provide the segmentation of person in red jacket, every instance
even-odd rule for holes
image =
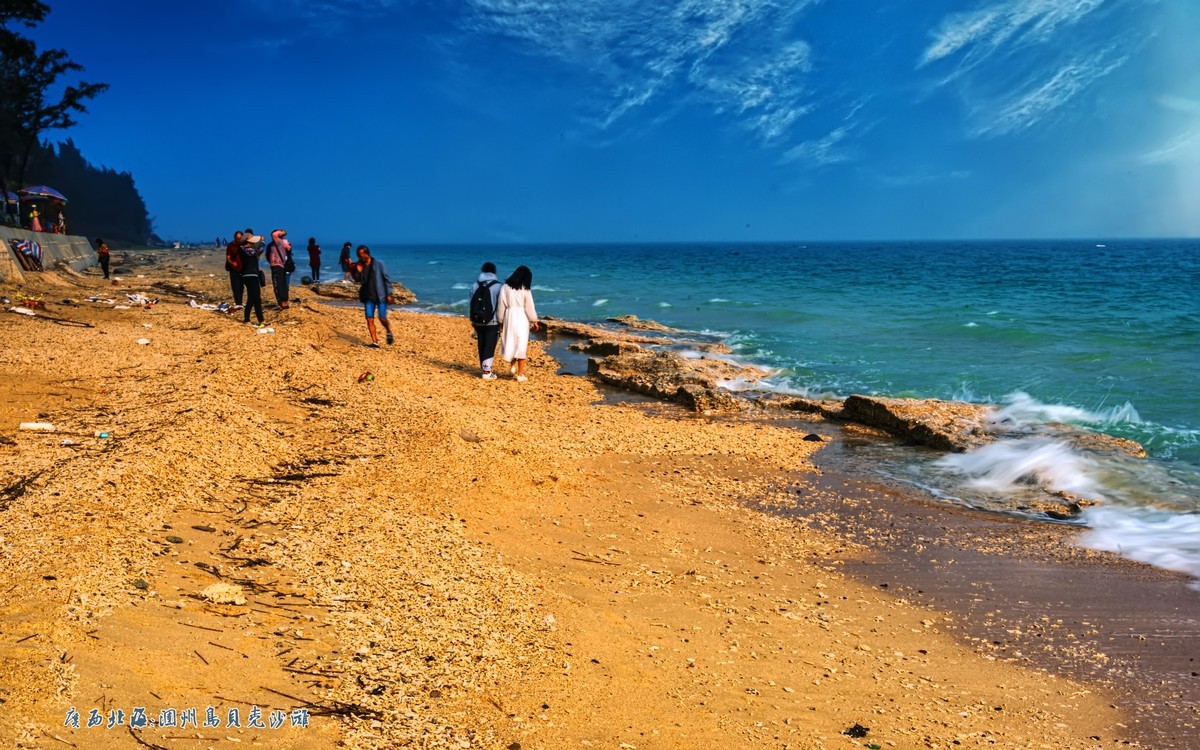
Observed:
[[[311,272],[311,277],[312,283],[320,283],[320,277],[321,248],[316,242],[315,238],[309,237],[307,248],[309,256],[309,265]]]
[[[241,248],[243,234],[240,230],[235,232],[233,241],[227,244],[225,269],[229,274],[231,288],[236,306],[242,306],[244,287],[242,276],[240,247]]]
[[[103,279],[110,279],[109,269],[110,265],[110,249],[101,237],[96,239],[98,261],[103,272]]]

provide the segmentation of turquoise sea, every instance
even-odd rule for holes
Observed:
[[[431,246],[379,244],[373,248],[395,278],[416,293],[420,310],[465,315],[470,285],[483,261],[496,262],[502,279],[519,263],[532,268],[538,313],[588,322],[629,313],[723,341],[733,348],[732,358],[772,370],[760,387],[811,396],[865,394],[966,400],[1002,406],[1004,418],[1029,426],[1031,436],[946,460],[907,459],[879,470],[951,502],[988,508],[988,496],[1020,491],[1032,482],[1103,501],[1080,518],[1090,529],[1083,542],[1147,562],[1200,575],[1200,240],[1100,240],[1081,241],[897,242]],[[1100,461],[1036,432],[1038,423],[1067,422],[1135,440],[1146,447],[1150,461]]]

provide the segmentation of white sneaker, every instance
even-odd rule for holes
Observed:
[[[511,375],[516,375],[517,371],[517,366],[515,363],[511,365],[510,366],[509,370]]]
[[[525,382],[527,381],[527,377],[523,375],[517,375],[515,379],[516,381],[521,382]]]
[[[482,380],[496,380],[497,376],[492,372],[489,371],[482,374]]]

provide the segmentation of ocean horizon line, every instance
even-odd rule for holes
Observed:
[[[1200,242],[1200,237],[1100,237],[1054,238],[1024,237],[989,239],[948,239],[942,238],[920,239],[841,239],[751,240],[632,240],[558,241],[548,240],[526,241],[465,241],[443,242],[399,241],[385,240],[374,242],[379,245],[405,247],[537,247],[542,246],[565,247],[624,246],[671,246],[686,245],[690,246],[723,245],[754,246],[789,245],[842,245],[865,244],[877,245],[952,244],[958,243],[973,244],[1032,242],[1043,243],[1112,243],[1135,242]]]

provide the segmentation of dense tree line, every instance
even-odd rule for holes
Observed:
[[[27,183],[50,185],[70,198],[65,210],[68,232],[72,234],[126,241],[143,245],[151,242],[151,221],[144,200],[136,188],[131,173],[96,167],[87,161],[73,141],[69,139],[56,146],[38,143],[31,156],[27,173]],[[45,219],[54,221],[57,211],[46,212]]]
[[[150,220],[130,174],[92,167],[70,140],[56,148],[43,142],[43,134],[50,130],[69,128],[76,124],[74,117],[87,111],[85,103],[108,88],[106,84],[80,82],[63,84],[63,77],[81,72],[83,67],[70,60],[64,49],[41,50],[18,30],[21,26],[32,28],[45,19],[51,8],[40,0],[0,0],[0,185],[12,191],[31,184],[49,184],[70,198],[70,233],[105,236],[143,243],[150,239]]]

